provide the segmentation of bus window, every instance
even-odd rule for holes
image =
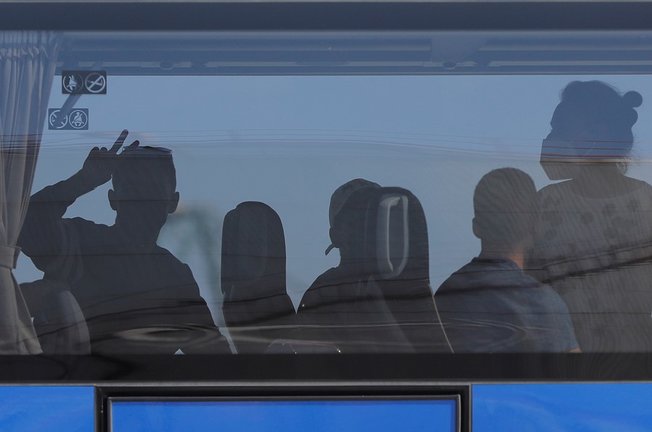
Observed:
[[[13,273],[18,281],[6,315],[15,346],[6,352],[107,355],[348,354],[650,352],[652,293],[649,289],[652,193],[646,142],[650,139],[650,63],[639,58],[652,41],[650,32],[496,31],[322,32],[113,31],[1,32],[3,148],[21,152],[4,151],[5,192],[7,251],[23,250]]]

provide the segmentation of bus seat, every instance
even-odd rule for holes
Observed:
[[[284,338],[286,334],[292,330],[295,312],[293,304],[286,291],[286,258],[284,232],[281,221],[277,213],[268,205],[258,202],[243,202],[225,216],[223,228],[221,264],[221,285],[224,298],[222,309],[225,321],[238,353],[262,353],[273,340]]]
[[[428,233],[425,215],[419,200],[408,190],[397,187],[383,187],[366,190],[368,207],[365,224],[367,254],[374,257],[366,262],[372,267],[368,270],[378,285],[396,321],[403,330],[416,352],[447,352],[449,348],[437,317],[429,281]]]
[[[33,282],[20,284],[21,289],[33,318],[33,323],[42,348],[45,354],[90,354],[90,340],[88,328],[80,306],[65,283],[48,280],[40,280]]]

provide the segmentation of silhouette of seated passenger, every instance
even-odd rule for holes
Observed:
[[[412,346],[398,326],[379,286],[373,278],[370,262],[375,258],[367,255],[365,244],[365,214],[367,207],[364,199],[366,190],[381,187],[377,184],[363,179],[354,179],[339,187],[333,194],[330,202],[329,215],[331,244],[326,251],[326,255],[334,248],[338,248],[341,256],[340,264],[319,276],[305,293],[298,308],[297,315],[301,338],[312,343],[330,343],[343,353],[380,352],[413,352]]]
[[[484,176],[476,187],[473,200],[474,206],[473,232],[481,241],[481,253],[469,263],[451,275],[435,293],[435,302],[448,339],[454,352],[474,352],[481,353],[504,352],[569,352],[579,350],[566,305],[556,292],[523,272],[525,253],[531,246],[537,211],[537,193],[534,183],[526,173],[511,167],[492,171]]]
[[[175,211],[179,197],[176,187],[176,175],[171,153],[166,149],[139,146],[138,140],[118,154],[128,132],[124,130],[111,149],[92,149],[80,170],[68,179],[47,187],[32,196],[19,244],[37,267],[45,273],[45,279],[67,283],[80,306],[88,325],[92,353],[116,354],[123,353],[172,354],[180,350],[185,354],[202,353],[229,353],[228,344],[215,325],[189,267],[178,260],[167,250],[157,245],[158,236],[169,214]],[[63,219],[64,213],[75,200],[112,179],[113,187],[108,193],[109,203],[117,215],[113,226],[98,224],[81,218]]]

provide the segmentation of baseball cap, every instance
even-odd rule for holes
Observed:
[[[360,178],[356,178],[345,183],[337,188],[334,192],[331,197],[329,208],[329,222],[331,227],[333,227],[337,216],[345,206],[347,201],[353,193],[365,188],[379,188],[380,185],[365,179]],[[331,243],[325,251],[326,256],[336,246]]]

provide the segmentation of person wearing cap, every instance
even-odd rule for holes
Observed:
[[[363,227],[366,209],[365,192],[380,187],[377,183],[358,178],[350,181],[337,188],[331,197],[329,211],[331,245],[326,250],[326,254],[336,247],[340,253],[340,262],[338,266],[328,270],[317,278],[303,296],[297,312],[297,316],[300,329],[300,338],[307,341],[332,344],[338,351],[346,353],[377,352],[411,352],[411,345],[396,322],[379,286],[374,282],[373,277],[368,270],[369,264],[365,255]]]
[[[32,196],[19,242],[24,251],[44,274],[45,279],[63,282],[69,286],[80,305],[88,326],[92,353],[113,354],[173,354],[180,350],[184,353],[229,353],[228,344],[215,325],[190,269],[157,243],[158,236],[169,214],[176,210],[180,194],[176,190],[176,176],[171,151],[162,148],[141,147],[137,140],[118,154],[128,134],[125,129],[111,148],[93,148],[79,171],[68,179],[47,187]],[[78,218],[63,218],[67,208],[79,198],[111,180],[114,188],[108,191],[109,204],[116,213],[115,223],[109,226]]]
[[[340,249],[341,259],[340,267],[349,265],[353,257],[351,252],[356,246],[351,244],[350,225],[346,217],[338,217],[345,209],[350,212],[346,207],[347,201],[352,195],[358,191],[370,188],[380,188],[379,184],[360,178],[356,178],[345,183],[336,189],[331,197],[329,208],[329,220],[330,226],[329,235],[331,239],[331,243],[325,251],[326,256],[335,248]]]
[[[535,247],[531,254],[530,265],[540,280],[553,286],[569,306],[580,348],[585,352],[631,352],[652,350],[652,264],[652,186],[626,175],[634,142],[633,128],[638,118],[636,108],[642,104],[642,96],[633,90],[623,94],[601,81],[575,81],[566,86],[551,119],[551,131],[543,142],[541,158],[542,165],[550,180],[564,180],[539,190],[540,214],[536,230]]]
[[[454,353],[542,352],[575,352],[579,351],[567,307],[558,294],[550,287],[541,283],[523,271],[526,253],[532,241],[534,226],[536,220],[537,192],[533,181],[525,172],[512,168],[502,168],[490,172],[482,177],[474,190],[473,205],[474,209],[473,232],[481,241],[480,255],[455,272],[439,287],[434,296],[437,312],[441,320],[450,347]]]

